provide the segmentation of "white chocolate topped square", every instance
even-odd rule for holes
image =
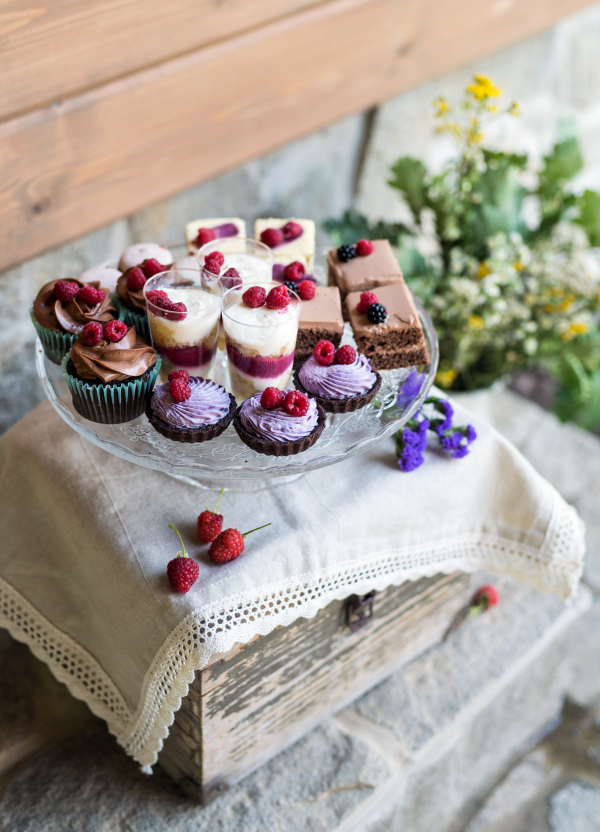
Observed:
[[[223,239],[222,252],[240,250],[242,249],[236,247],[234,242],[235,238],[246,238],[246,226],[244,220],[236,217],[231,218],[222,218],[200,219],[192,221],[186,224],[185,233],[188,254],[195,254],[199,249],[196,240],[200,228],[205,228],[214,230],[216,234],[216,239]]]
[[[315,224],[313,220],[292,218],[285,219],[281,218],[263,218],[255,220],[255,239],[261,241],[261,234],[268,229],[282,229],[289,222],[297,223],[302,229],[302,233],[295,238],[283,241],[272,248],[275,263],[286,265],[297,260],[304,265],[307,272],[312,273],[314,263],[315,245]]]

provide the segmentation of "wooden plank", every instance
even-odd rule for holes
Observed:
[[[345,625],[345,603],[333,602],[313,619],[299,620],[287,628],[281,628],[236,652],[229,660],[212,665],[200,673],[175,720],[179,731],[169,737],[160,756],[161,765],[178,781],[185,777],[205,790],[220,782],[233,783],[293,742],[325,718],[371,687],[399,666],[422,652],[440,639],[452,617],[469,596],[471,579],[460,572],[449,576],[437,576],[391,588],[378,594],[375,603],[375,615],[368,627],[353,635]],[[193,743],[189,741],[199,717],[201,725],[201,761],[192,756]]]
[[[102,0],[55,0],[51,3],[38,5],[28,0],[4,0],[0,5],[0,69],[2,77],[11,81],[0,86],[0,119],[51,102],[196,49],[316,4],[320,0],[240,0],[234,3],[211,0]]]
[[[507,45],[554,22],[557,18],[584,6],[588,0],[533,0],[515,10],[508,0],[456,0],[451,5],[443,0],[335,0],[69,99],[0,124],[0,158],[3,164],[0,191],[0,225],[4,233],[0,256],[0,270],[135,211],[351,113],[360,110],[431,77]]]

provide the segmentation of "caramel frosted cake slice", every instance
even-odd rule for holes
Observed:
[[[313,297],[309,300],[303,301],[299,319],[299,326],[296,344],[296,359],[304,360],[310,356],[317,343],[321,340],[328,340],[338,347],[341,339],[344,325],[342,313],[340,293],[337,287],[327,287],[317,286]]]
[[[260,218],[255,221],[255,239],[259,240],[272,249],[275,265],[285,266],[295,261],[300,262],[305,268],[307,272],[312,272],[315,252],[315,224],[313,220],[292,218],[288,219],[274,218]]]
[[[363,241],[358,242],[355,246],[345,245],[329,251],[327,256],[328,268],[328,284],[338,286],[344,299],[350,292],[361,292],[381,286],[403,282],[402,273],[388,240]]]
[[[186,224],[185,232],[188,255],[197,253],[202,246],[217,239],[225,241],[220,248],[223,252],[236,250],[234,239],[239,238],[246,238],[246,226],[244,220],[236,217],[226,218],[196,219]]]
[[[346,300],[349,317],[359,352],[370,358],[372,367],[378,370],[413,366],[428,363],[430,359],[419,318],[410,292],[404,281],[386,286],[378,287],[375,293],[367,292],[351,292]]]

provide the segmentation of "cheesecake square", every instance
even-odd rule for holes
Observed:
[[[317,286],[314,298],[308,301],[303,301],[299,319],[299,325],[295,353],[296,357],[304,360],[310,356],[318,341],[323,339],[331,341],[337,349],[340,343],[344,326],[340,294],[337,287]]]
[[[361,292],[391,284],[403,282],[402,272],[388,240],[373,240],[373,250],[371,254],[364,256],[357,256],[345,262],[340,261],[337,254],[337,249],[330,250],[327,256],[329,284],[338,286],[344,299],[351,292]]]
[[[428,363],[430,359],[418,314],[411,293],[403,281],[384,286],[376,287],[376,295],[380,304],[384,305],[387,311],[387,318],[384,323],[374,324],[369,321],[366,313],[358,312],[357,307],[362,292],[352,292],[346,297],[347,310],[359,353],[366,355],[371,360],[371,366],[378,370],[413,366]]]
[[[313,220],[293,218],[286,219],[278,218],[260,218],[255,221],[255,239],[269,244],[262,236],[266,231],[274,229],[283,233],[284,237],[280,242],[270,246],[272,250],[275,264],[287,265],[292,262],[297,261],[301,262],[308,273],[312,273],[315,251],[315,224]],[[287,232],[283,230],[292,224],[296,224],[301,232],[295,236],[285,236]]]
[[[196,254],[204,243],[198,240],[198,236],[200,229],[209,229],[215,233],[215,239],[224,239],[223,253],[237,250],[231,240],[237,238],[246,238],[246,226],[244,220],[236,217],[231,218],[222,218],[202,219],[194,220],[186,224],[185,233],[188,254]]]

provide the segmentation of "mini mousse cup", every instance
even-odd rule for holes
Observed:
[[[264,244],[254,239],[237,237],[215,239],[201,247],[197,255],[199,267],[205,275],[215,275],[207,267],[207,261],[214,252],[222,252],[225,261],[219,270],[219,276],[225,291],[237,285],[252,285],[270,280],[274,259],[272,250]],[[221,321],[219,331],[218,348],[224,351],[226,347],[223,326]],[[227,276],[226,272],[232,268],[236,270],[238,277]]]
[[[222,298],[223,321],[229,366],[231,391],[237,400],[244,400],[268,387],[286,388],[292,371],[299,316],[302,304],[297,294],[289,291],[289,305],[284,309],[270,309],[265,305],[255,308],[248,307],[243,301],[243,294],[250,287],[246,284],[229,289]],[[263,288],[267,295],[272,288],[282,285],[271,281],[267,283],[251,283]]]
[[[222,285],[214,275],[207,276],[198,269],[178,268],[159,273],[148,280],[144,286],[144,293],[153,347],[162,357],[161,379],[164,381],[171,370],[186,369],[191,375],[210,378],[213,371],[217,345],[218,328],[221,308]],[[160,307],[151,301],[151,293],[157,290],[163,291],[171,302],[185,305],[185,314]]]

